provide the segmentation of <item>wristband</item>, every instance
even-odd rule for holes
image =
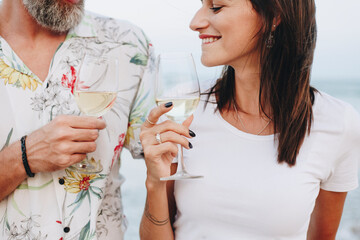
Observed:
[[[32,173],[30,167],[28,163],[26,149],[25,141],[27,136],[26,135],[22,137],[20,141],[21,141],[22,160],[27,176],[32,177],[36,176],[34,175],[36,174]]]

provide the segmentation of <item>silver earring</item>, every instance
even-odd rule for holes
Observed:
[[[274,31],[270,32],[270,34],[267,40],[266,41],[266,47],[268,48],[272,48],[274,46],[275,42],[274,35],[273,36],[273,32]],[[275,32],[276,27],[275,23],[273,26]]]
[[[273,32],[271,32],[267,40],[266,41],[266,47],[268,48],[272,48],[274,46],[275,42],[274,35],[273,37]]]

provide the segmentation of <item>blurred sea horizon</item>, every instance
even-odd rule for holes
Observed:
[[[129,222],[128,228],[125,236],[125,240],[139,240],[139,225],[144,207],[146,195],[145,183],[146,173],[146,168],[143,160],[133,160],[129,152],[126,149],[122,154],[122,164],[120,172],[126,179],[126,180],[122,187],[123,201],[125,214]],[[319,90],[353,105],[356,110],[360,113],[360,79],[355,78],[340,80],[334,79],[330,80],[320,79],[313,79],[311,85]],[[346,200],[342,218],[336,239],[341,240],[360,240],[360,187],[355,190],[349,192]],[[206,89],[212,84],[208,82],[201,82],[202,90]]]

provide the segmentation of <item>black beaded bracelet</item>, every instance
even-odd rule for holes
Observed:
[[[36,174],[32,173],[30,167],[28,163],[27,156],[25,141],[27,136],[26,135],[22,137],[20,141],[21,141],[21,145],[22,157],[23,164],[27,175],[30,177],[34,177],[35,175]]]

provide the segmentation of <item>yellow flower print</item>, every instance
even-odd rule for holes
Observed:
[[[107,175],[105,174],[82,174],[75,171],[72,171],[68,169],[65,169],[66,175],[63,179],[62,177],[65,191],[71,193],[76,194],[76,198],[73,203],[67,207],[73,207],[70,216],[82,205],[83,201],[87,198],[90,200],[91,196],[97,197],[99,199],[103,199],[103,193],[102,189],[92,184],[96,181],[105,179]],[[91,160],[95,161],[93,158]]]
[[[141,120],[140,117],[136,117],[131,120],[128,125],[127,134],[125,140],[125,145],[130,145],[130,142],[135,139],[135,128],[140,128],[141,124]],[[136,126],[137,125],[139,126]]]
[[[21,86],[24,90],[27,88],[32,89],[32,91],[35,91],[39,83],[40,85],[42,84],[35,79],[23,73],[22,73],[15,69],[9,66],[1,59],[0,60],[0,77],[4,80],[4,84],[12,84],[19,87]]]
[[[64,182],[65,190],[70,193],[78,193],[81,191],[87,191],[89,188],[91,184],[91,180],[93,180],[101,177],[97,174],[86,175],[88,174],[81,174],[75,171],[71,171],[67,169],[65,170],[68,177],[64,177]]]
[[[130,126],[127,131],[127,134],[125,140],[125,145],[127,145],[127,147],[130,143],[130,141],[134,139],[134,129]]]

